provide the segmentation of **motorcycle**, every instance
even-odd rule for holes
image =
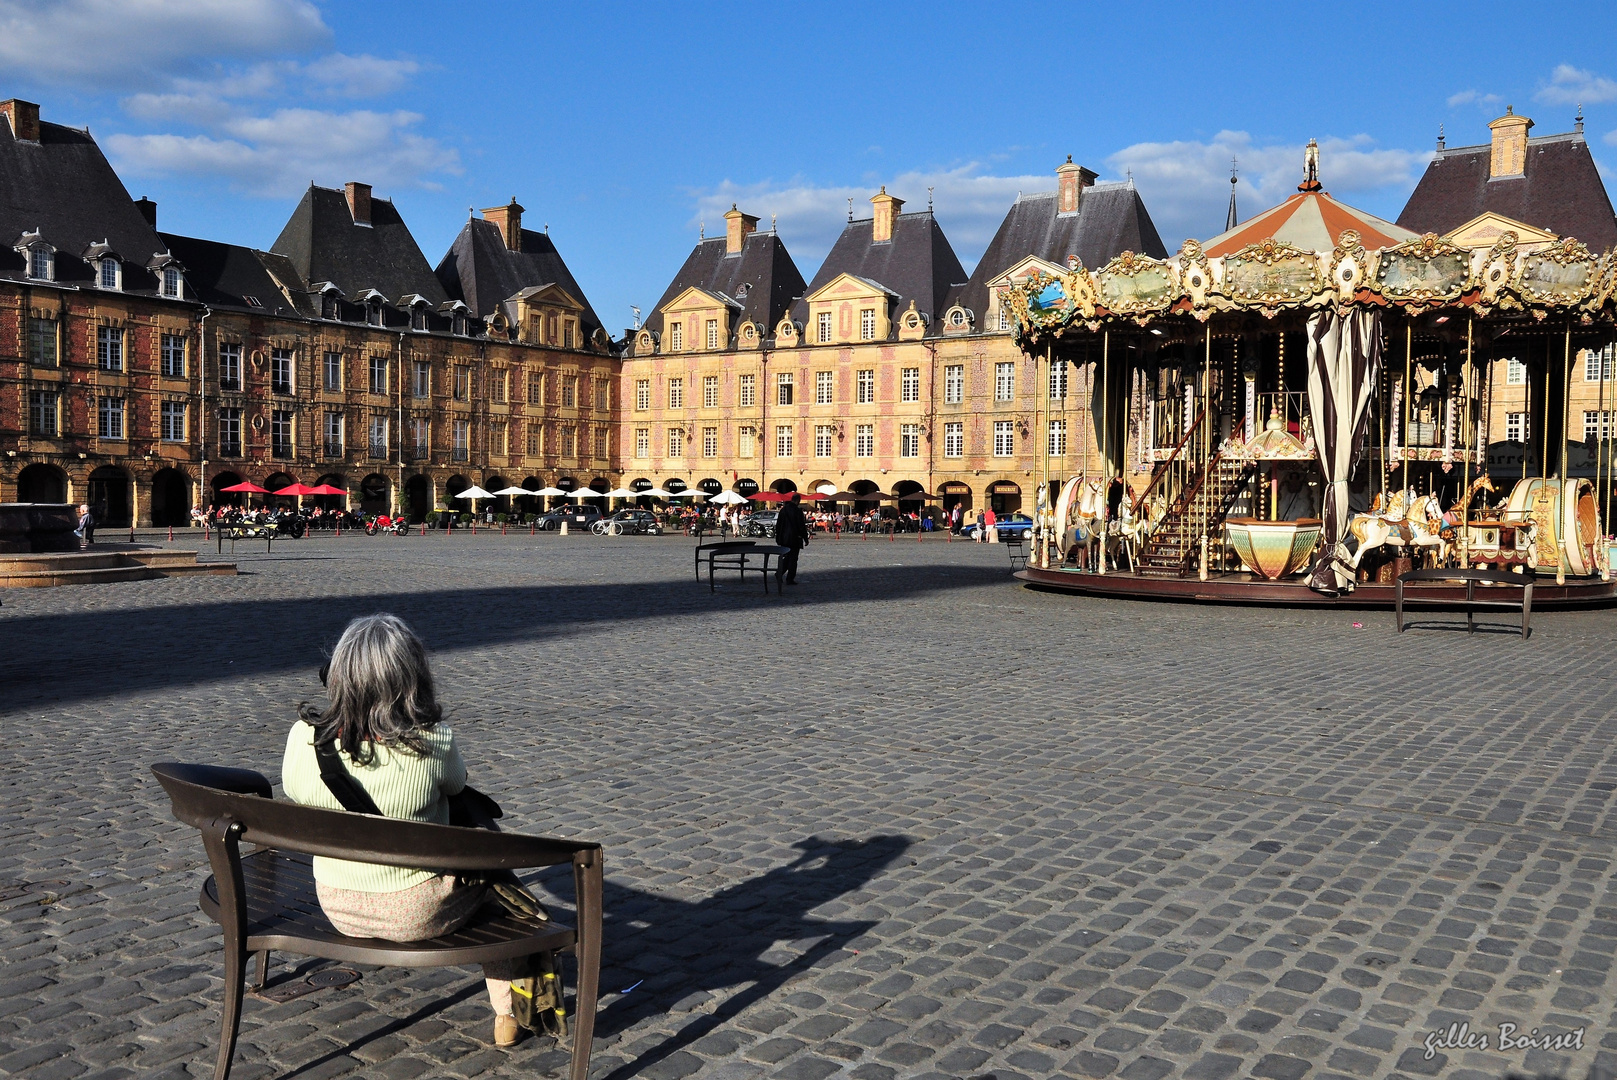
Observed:
[[[365,526],[367,536],[373,536],[379,532],[390,532],[396,535],[403,536],[408,534],[409,522],[403,517],[391,518],[387,515],[379,515],[370,519]]]
[[[281,515],[275,522],[275,529],[278,534],[290,536],[295,539],[302,539],[308,531],[308,524],[302,513],[293,512]]]

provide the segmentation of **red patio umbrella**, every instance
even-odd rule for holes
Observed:
[[[220,489],[223,492],[228,492],[235,493],[240,492],[269,494],[268,490],[258,486],[250,482],[242,482],[242,483]]]
[[[321,489],[298,483],[277,490],[272,493],[278,496],[299,496],[319,494],[325,494]]]
[[[788,502],[795,493],[789,492],[761,491],[749,497],[753,500],[767,503]]]
[[[346,490],[327,484],[322,484],[308,489],[307,494],[346,496],[348,494]]]

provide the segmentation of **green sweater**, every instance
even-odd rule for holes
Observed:
[[[377,747],[371,766],[357,766],[344,751],[338,751],[344,765],[385,816],[448,825],[450,817],[447,797],[459,793],[466,785],[466,768],[450,727],[442,722],[421,734],[430,754],[421,758],[406,750],[396,751],[384,746]],[[283,761],[282,784],[286,795],[298,804],[333,810],[343,809],[321,778],[313,741],[314,727],[301,720],[290,730]],[[332,887],[365,892],[392,892],[411,887],[436,876],[436,871],[370,864],[317,856],[312,860],[315,880]]]

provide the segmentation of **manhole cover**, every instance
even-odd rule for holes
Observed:
[[[310,975],[306,981],[317,988],[329,988],[345,986],[359,980],[361,976],[358,972],[353,970],[336,968],[323,970]]]

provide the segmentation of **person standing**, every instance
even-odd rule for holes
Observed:
[[[983,511],[980,532],[980,539],[989,543],[998,543],[996,524],[998,519],[990,505]]]
[[[93,545],[94,519],[88,504],[80,504],[78,508],[79,512],[79,517],[75,535],[79,537],[81,549]]]
[[[800,505],[801,495],[794,491],[789,501],[783,505],[777,516],[775,536],[776,544],[789,549],[788,553],[781,556],[776,572],[777,582],[783,581],[787,584],[795,584],[800,551],[809,543],[809,532],[806,519]]]

